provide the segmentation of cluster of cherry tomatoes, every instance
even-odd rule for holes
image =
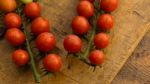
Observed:
[[[26,4],[23,10],[24,15],[28,18],[32,20],[30,28],[32,34],[36,37],[35,42],[36,47],[38,48],[40,52],[44,52],[45,53],[49,51],[54,49],[56,44],[56,39],[54,35],[49,31],[50,29],[49,21],[41,16],[41,7],[38,3],[34,2],[31,0],[22,0],[22,2]],[[81,0],[77,6],[77,10],[78,16],[75,17],[72,22],[72,30],[73,30],[75,34],[72,34],[65,37],[63,42],[65,50],[69,53],[76,53],[81,52],[83,46],[83,42],[79,36],[85,35],[92,27],[90,22],[89,21],[90,18],[94,16],[96,10],[94,4],[95,0]],[[14,12],[16,9],[17,5],[16,0],[0,0],[0,10],[7,12],[4,18],[4,23],[7,27],[6,38],[9,43],[14,46],[19,46],[23,45],[26,41],[27,36],[24,33],[21,29],[23,22],[21,16]],[[114,24],[114,20],[112,16],[108,13],[113,11],[117,8],[118,4],[118,0],[99,0],[100,7],[98,8],[106,12],[98,16],[96,25],[99,30],[107,31],[113,28]],[[106,33],[100,32],[94,36],[93,43],[95,47],[95,49],[91,50],[88,57],[91,64],[95,65],[99,65],[103,63],[104,61],[104,55],[103,51],[101,51],[98,49],[105,48],[109,45],[109,37]],[[43,59],[43,64],[47,71],[54,72],[59,71],[62,65],[62,61],[59,55],[55,54],[49,54]],[[29,62],[30,58],[29,54],[28,53],[25,49],[18,49],[13,52],[12,57],[13,61],[16,65],[21,66],[25,65]]]
[[[94,17],[95,10],[96,10],[94,6],[94,1],[97,1],[95,0],[81,0],[78,5],[77,8],[77,10],[78,16],[75,17],[72,22],[72,30],[73,30],[75,34],[69,35],[65,37],[64,42],[64,47],[68,53],[77,53],[81,52],[81,49],[83,45],[82,41],[79,36],[85,35],[92,27],[89,21],[89,20],[93,15]],[[117,8],[118,4],[118,0],[99,0],[100,7],[98,8],[106,13],[104,13],[98,16],[97,23],[95,23],[98,29],[103,31],[107,31],[113,28],[114,22],[113,16],[108,13],[113,11]],[[91,64],[94,65],[101,65],[104,61],[104,55],[103,51],[101,51],[98,49],[105,48],[109,45],[109,36],[105,33],[104,33],[101,32],[96,34],[93,40],[93,43],[95,47],[95,49],[91,50],[88,57]]]
[[[56,40],[55,36],[51,33],[50,32],[50,26],[49,21],[41,16],[41,7],[38,3],[34,2],[31,1],[33,0],[21,0],[23,1],[27,1],[23,3],[26,3],[25,7],[23,9],[23,13],[26,17],[32,21],[31,23],[30,30],[32,34],[36,37],[35,42],[36,47],[38,48],[40,52],[44,52],[45,53],[49,51],[54,49],[56,44]],[[16,1],[17,0],[0,0],[0,6],[1,10],[6,12],[6,14],[4,17],[4,23],[6,26],[7,27],[6,36],[7,41],[12,45],[16,47],[19,46],[23,45],[26,41],[27,37],[25,33],[23,32],[21,26],[22,28],[23,21],[22,17],[18,14],[13,11],[15,11],[17,6]],[[55,72],[59,71],[62,65],[62,61],[59,55],[55,54],[49,54],[43,58],[43,64],[46,70],[51,72]],[[22,66],[26,65],[29,62],[30,58],[30,54],[24,49],[18,49],[13,52],[12,57],[13,62],[18,66]]]

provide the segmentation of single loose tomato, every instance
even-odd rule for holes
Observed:
[[[68,35],[68,36],[64,38],[64,43],[63,41],[64,47],[66,50],[67,51],[70,53],[76,53],[80,51],[81,51],[82,46],[82,42],[80,38],[78,36],[74,35]]]
[[[29,56],[27,51],[21,49],[17,49],[19,50],[14,51],[12,55],[12,59],[14,63],[18,66],[22,66],[27,64],[29,60]]]
[[[89,59],[91,63],[91,64],[95,65],[99,65],[103,63],[104,61],[104,53],[102,51],[98,50],[93,50],[89,55]]]
[[[90,1],[92,3],[96,0],[80,0],[83,1]]]
[[[106,12],[111,12],[115,10],[118,6],[118,2],[120,1],[117,0],[100,0],[100,5],[101,9],[105,11]]]
[[[10,13],[6,14],[4,18],[4,22],[8,29],[9,28],[20,28],[20,27],[22,23],[21,17],[17,14],[15,13]]]
[[[44,32],[49,32],[49,27],[50,29],[49,23],[50,22],[46,19],[42,17],[37,17],[39,18],[34,19],[31,24],[31,31],[34,35],[38,35]]]
[[[77,11],[80,16],[84,16],[84,17],[88,18],[94,15],[94,8],[93,4],[88,1],[80,1],[80,2],[77,7]]]
[[[46,69],[47,70],[51,72],[57,72],[61,69],[62,65],[62,61],[59,55],[55,54],[48,54],[45,58],[44,57],[43,64]]]
[[[24,12],[26,16],[33,19],[40,16],[41,12],[41,7],[38,3],[34,2],[30,2],[32,3],[27,4],[24,9]]]
[[[73,19],[72,24],[72,28],[75,33],[81,35],[87,33],[90,28],[90,25],[88,21],[85,17],[81,16],[77,16]]]
[[[97,49],[98,48],[106,48],[109,44],[109,36],[107,34],[103,33],[97,33],[99,34],[95,35],[94,39],[94,43]]]
[[[24,43],[26,38],[23,32],[20,30],[16,28],[11,28],[7,30],[6,34],[6,38],[8,42],[14,46],[18,46],[23,44]]]
[[[106,30],[104,31],[112,29],[114,24],[114,20],[112,16],[109,14],[101,14],[103,15],[99,16],[97,23],[98,28],[102,30]]]
[[[10,12],[15,10],[16,8],[16,4],[17,6],[16,1],[17,0],[0,0],[0,7],[3,11]]]
[[[36,38],[36,46],[39,50],[43,52],[47,52],[53,49],[54,49],[54,48],[56,44],[56,38],[55,37],[52,33],[46,32],[42,33]]]

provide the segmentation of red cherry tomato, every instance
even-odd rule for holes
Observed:
[[[104,53],[101,51],[97,50],[93,50],[90,54],[89,57],[89,61],[90,59],[91,64],[96,65],[101,65],[104,61]]]
[[[90,28],[90,25],[88,21],[85,17],[81,16],[77,16],[73,19],[72,24],[72,28],[75,33],[78,34],[82,35],[83,34],[87,33]]]
[[[112,29],[114,24],[114,20],[112,16],[109,14],[104,14],[100,16],[99,17],[97,23],[97,27],[98,25],[99,29],[107,31],[105,30],[109,30]]]
[[[16,4],[17,6],[16,1],[17,0],[0,0],[0,7],[3,11],[10,12],[15,10],[16,8]]]
[[[31,24],[31,31],[34,35],[38,35],[44,32],[49,32],[49,28],[50,28],[48,20],[44,18],[40,17],[39,17],[34,20],[33,21]]]
[[[61,69],[62,65],[62,61],[59,55],[55,54],[48,54],[45,58],[44,57],[43,64],[46,69],[47,70],[51,72],[57,72]]]
[[[20,30],[16,28],[11,28],[7,30],[6,34],[6,38],[8,42],[14,46],[18,46],[23,44],[24,43],[26,38],[23,32]]]
[[[80,38],[78,36],[74,35],[68,35],[68,36],[64,38],[64,44],[63,42],[64,46],[64,47],[66,50],[67,51],[70,53],[76,53],[80,51],[81,51],[82,46],[82,42]]]
[[[80,0],[83,1],[90,1],[92,3],[96,0]]]
[[[80,1],[80,2],[77,7],[77,11],[80,16],[84,16],[84,17],[88,18],[94,15],[94,8],[93,4],[88,1]]]
[[[32,18],[32,19],[40,16],[41,12],[41,8],[39,4],[35,2],[30,2],[32,3],[27,4],[24,9],[24,12],[27,17]]]
[[[12,55],[12,59],[14,63],[18,66],[22,66],[27,64],[29,60],[29,56],[27,52],[27,51],[21,49],[17,49],[19,50],[14,51]]]
[[[9,13],[5,15],[4,20],[5,25],[9,28],[20,28],[20,27],[22,23],[21,17],[17,14],[15,13]]]
[[[115,10],[118,6],[118,2],[120,1],[117,0],[100,0],[100,5],[101,9],[105,11],[106,12],[111,12]]]
[[[42,33],[36,38],[36,45],[39,50],[43,52],[47,52],[53,49],[54,49],[54,48],[56,44],[56,38],[55,37],[52,33],[46,32]]]
[[[100,34],[95,35],[94,39],[94,43],[97,48],[106,48],[109,44],[109,36],[107,34],[103,33],[98,33]]]

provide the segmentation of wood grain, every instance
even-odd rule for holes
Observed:
[[[149,27],[149,31],[143,39],[135,50],[135,51],[124,66],[112,82],[112,84],[150,84],[150,60],[149,62],[150,56],[150,44],[149,46],[150,38],[150,25]],[[148,0],[143,0],[145,1],[141,1],[145,4],[141,4],[141,9],[143,9],[139,12],[141,17],[148,20],[150,23],[150,9],[146,9],[145,11],[145,8],[150,8],[150,1]]]
[[[149,46],[150,38],[150,31],[149,31],[139,45],[136,49],[135,51],[124,66],[112,82],[112,84],[150,84],[150,60],[149,62],[150,56],[150,44]]]
[[[114,28],[111,32],[110,34],[111,38],[111,42],[110,46],[106,49],[105,50],[106,56],[106,60],[102,68],[97,68],[93,73],[93,68],[74,58],[72,60],[72,66],[70,70],[67,69],[68,61],[65,60],[66,53],[64,50],[62,43],[64,36],[65,36],[72,33],[71,29],[70,24],[73,18],[76,14],[76,6],[78,2],[78,0],[41,0],[41,4],[43,8],[43,16],[49,19],[52,27],[52,31],[57,37],[58,42],[57,45],[59,53],[62,57],[64,62],[64,65],[62,69],[59,73],[56,73],[56,76],[49,78],[47,76],[42,79],[42,84],[95,84],[109,84],[113,79],[118,72],[126,61],[133,51],[148,29],[149,25],[148,19],[143,19],[141,13],[146,14],[142,12],[144,8],[140,5],[144,3],[140,0],[132,0],[132,2],[128,0],[120,0],[120,4],[118,9],[113,14],[116,23]],[[11,54],[13,50],[10,46],[5,40],[1,40],[0,43],[0,53],[1,57],[0,62],[0,84],[34,84],[34,82],[30,69],[28,70],[23,70],[25,71],[20,70],[12,63],[11,58]],[[143,9],[140,8],[142,7]]]

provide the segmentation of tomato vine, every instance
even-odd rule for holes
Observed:
[[[29,64],[33,72],[34,77],[37,84],[40,84],[41,77],[44,76],[41,74],[45,73],[48,74],[57,72],[61,69],[62,65],[62,61],[61,57],[57,54],[53,53],[49,53],[49,51],[53,50],[55,48],[56,44],[56,40],[55,36],[51,33],[49,32],[50,28],[50,25],[47,19],[43,18],[41,15],[41,7],[39,3],[36,2],[39,0],[23,0],[19,1],[13,0],[0,0],[0,15],[4,16],[4,23],[0,23],[0,27],[2,27],[0,30],[0,37],[1,35],[2,37],[6,30],[6,37],[7,41],[15,47],[18,49],[14,51],[12,55],[12,59],[15,64],[20,67],[24,66],[28,64]],[[89,65],[95,66],[103,64],[105,56],[102,50],[99,49],[108,47],[109,41],[109,36],[104,32],[106,32],[113,28],[114,24],[114,20],[112,16],[113,15],[108,14],[113,11],[117,8],[118,4],[118,0],[81,0],[77,6],[77,10],[78,16],[75,17],[72,22],[71,26],[74,33],[65,37],[63,42],[65,50],[70,54],[79,57],[79,59],[83,61]],[[39,66],[35,64],[36,60],[37,54],[34,54],[35,52],[40,54],[43,60],[43,64],[41,72],[38,69]],[[82,37],[87,40],[87,45],[85,49],[82,49],[83,46]],[[27,26],[30,22],[31,24],[30,28],[31,32],[27,29]],[[36,46],[37,51],[33,50],[32,46]],[[34,42],[34,45],[31,44],[31,42]],[[42,57],[43,55],[44,53],[44,57]]]
[[[103,52],[103,51],[99,50],[108,46],[109,42],[109,36],[104,32],[108,32],[111,28],[112,29],[114,25],[114,20],[112,16],[111,17],[110,12],[114,11],[117,8],[118,4],[118,0],[81,0],[78,5],[77,8],[78,17],[77,15],[75,18],[72,22],[72,29],[75,34],[84,39],[87,40],[87,46],[83,46],[86,47],[84,50],[79,50],[79,51],[75,53],[71,53],[73,54],[79,58],[79,59],[83,61],[89,65],[95,66],[98,65],[102,65],[104,61],[105,56]],[[91,24],[91,28],[89,32],[89,30],[87,30],[88,23],[87,25],[86,19]],[[75,44],[77,44],[77,41],[73,41],[75,42],[70,42],[73,44],[70,46],[76,48]],[[81,19],[80,20],[76,20],[76,17],[81,18],[81,17],[85,17],[86,20],[85,21]],[[69,51],[70,50],[66,49],[66,45],[64,45],[65,49],[69,52]],[[81,32],[85,31],[84,32],[84,33]],[[68,45],[67,47],[69,47]]]

